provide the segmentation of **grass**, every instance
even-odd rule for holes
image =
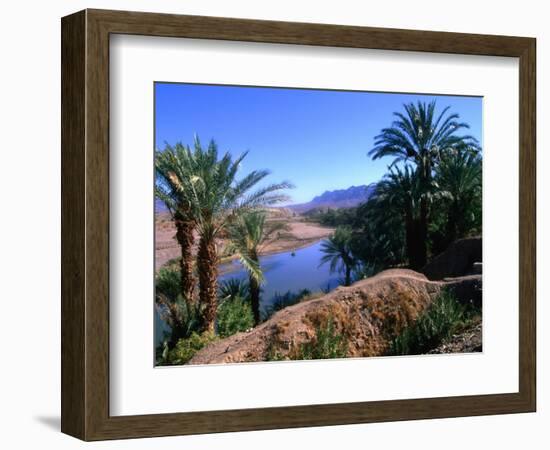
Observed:
[[[308,342],[301,344],[299,348],[295,359],[304,360],[322,359],[343,358],[347,356],[347,341],[344,336],[338,333],[335,326],[334,321],[330,315],[325,324],[316,327],[316,333],[314,339]]]
[[[297,360],[306,360],[325,359],[344,358],[347,356],[348,344],[346,337],[338,333],[333,318],[329,315],[325,323],[318,325],[315,330],[315,335],[310,341],[303,343],[292,349],[286,356],[277,351],[273,345],[269,348],[266,358],[267,361]]]
[[[415,323],[403,330],[402,333],[392,340],[388,351],[388,355],[409,355],[424,354],[436,347],[443,341],[449,338],[454,333],[465,327],[471,320],[475,312],[461,305],[450,292],[443,290],[440,294],[426,310],[420,316]]]

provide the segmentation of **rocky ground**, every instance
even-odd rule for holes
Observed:
[[[431,354],[456,353],[463,353],[482,352],[482,324],[480,319],[478,322],[459,333],[455,334],[449,339],[436,348],[427,353]]]

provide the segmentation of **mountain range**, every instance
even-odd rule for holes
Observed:
[[[372,183],[368,185],[352,186],[346,189],[342,189],[323,192],[321,195],[315,197],[310,201],[305,203],[289,205],[282,208],[298,213],[303,213],[311,210],[320,209],[325,209],[329,208],[333,209],[354,207],[367,201],[374,192],[377,183]],[[160,213],[167,212],[167,209],[163,202],[155,198],[155,212]]]
[[[333,209],[354,207],[367,201],[373,194],[377,183],[372,183],[368,185],[352,186],[346,189],[326,191],[320,195],[315,197],[310,202],[286,206],[284,207],[298,213],[302,213],[314,209],[332,208]]]

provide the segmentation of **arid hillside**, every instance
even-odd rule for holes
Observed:
[[[322,297],[307,300],[276,313],[271,319],[248,332],[242,332],[212,344],[200,351],[191,359],[190,364],[224,363],[259,361],[273,358],[280,359],[292,358],[293,354],[304,343],[312,340],[320,325],[330,319],[339,335],[345,336],[348,345],[347,354],[352,357],[379,356],[385,354],[392,339],[401,333],[403,329],[412,324],[440,292],[443,287],[453,291],[458,301],[465,304],[476,303],[481,299],[481,274],[435,281],[428,280],[425,275],[406,269],[389,269],[375,276],[358,282],[348,287],[341,287]]]

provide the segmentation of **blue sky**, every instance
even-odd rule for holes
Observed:
[[[382,128],[391,125],[394,111],[402,111],[404,103],[437,99],[437,110],[448,106],[472,127],[468,132],[482,142],[482,99],[478,97],[466,97],[339,91],[165,83],[155,83],[155,148],[163,150],[165,142],[191,144],[196,133],[205,145],[213,137],[218,144],[220,153],[228,151],[236,155],[248,150],[248,154],[242,165],[242,176],[254,169],[270,169],[269,182],[290,181],[297,187],[289,192],[293,203],[306,202],[325,191],[378,181],[384,174],[391,159],[371,160],[367,154],[374,144],[374,138]]]

